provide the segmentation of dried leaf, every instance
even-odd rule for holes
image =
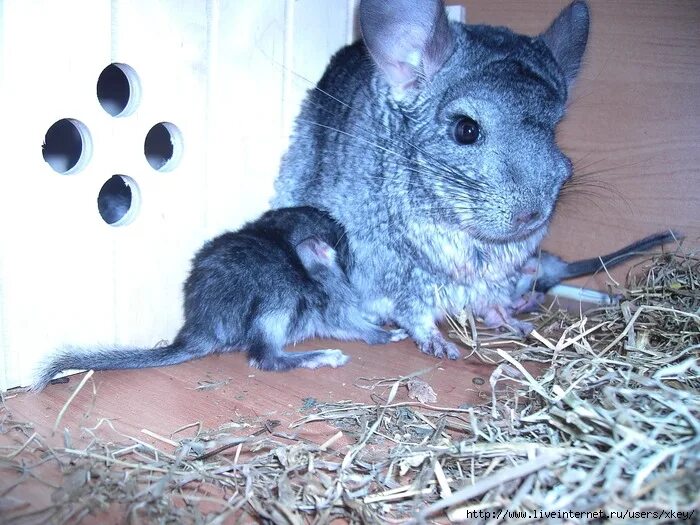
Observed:
[[[416,399],[419,403],[428,404],[435,403],[437,400],[437,396],[434,390],[429,384],[421,379],[416,377],[409,380],[407,384],[408,394],[411,399]]]

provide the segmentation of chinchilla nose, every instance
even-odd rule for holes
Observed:
[[[513,219],[513,226],[520,228],[527,227],[539,221],[541,217],[541,213],[538,211],[527,210],[516,213]]]

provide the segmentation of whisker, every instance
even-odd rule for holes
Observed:
[[[360,141],[367,145],[411,163],[419,166],[422,170],[405,166],[402,168],[424,174],[426,173],[447,182],[452,185],[461,187],[475,192],[482,191],[480,182],[470,179],[466,179],[463,174],[457,177],[451,173],[447,173],[443,170],[437,170],[416,159],[413,159],[374,141],[365,138],[338,128],[308,119],[299,117],[298,120],[320,128],[327,129]]]
[[[584,165],[581,165],[582,158],[577,161],[573,161],[572,163],[574,167],[574,174],[578,174],[578,172],[587,170],[591,167],[598,164],[606,162],[606,159],[599,159],[591,161]],[[590,154],[586,156],[586,157],[590,157]]]
[[[311,81],[302,75],[290,70],[284,66],[279,64],[286,70],[299,79],[303,80],[308,85],[310,85],[315,92],[320,94],[350,110],[357,111],[367,116],[372,120],[376,122],[375,116],[365,108],[359,108],[348,103],[336,96],[319,87],[318,84]],[[401,142],[419,152],[441,167],[457,176],[461,175],[455,168],[435,158],[426,151],[404,138],[394,139],[387,137],[382,137],[386,140],[394,143]],[[311,97],[307,97],[306,104],[312,104],[317,108],[330,114],[334,114],[330,108],[326,108],[324,104],[316,101]],[[367,100],[372,100],[364,88],[362,92]],[[404,113],[404,117],[414,122],[419,121]],[[360,130],[373,134],[373,130],[362,129],[360,126]],[[359,125],[354,124],[355,128]]]
[[[404,138],[395,139],[385,136],[380,136],[380,138],[393,145],[398,145],[403,144],[422,154],[429,160],[447,172],[457,176],[462,175],[455,168],[437,159],[426,151]],[[307,103],[312,104],[315,108],[328,114],[335,115],[332,110],[319,102],[309,99]],[[343,105],[345,107],[352,109],[354,108],[329,94],[317,87],[317,90]],[[368,129],[353,123],[351,127],[375,136],[374,130]],[[374,116],[366,111],[360,111],[369,116],[374,120]],[[416,159],[414,162],[418,162]]]
[[[393,145],[403,144],[420,153],[433,164],[428,165],[416,159],[412,159],[374,142],[366,137],[350,134],[342,130],[335,129],[335,131],[363,140],[368,144],[400,157],[429,171],[433,174],[440,177],[444,180],[453,184],[457,183],[461,188],[473,191],[481,191],[481,184],[473,180],[465,181],[462,171],[438,159],[413,143],[403,138],[395,139],[388,137],[379,137]],[[357,107],[350,104],[338,97],[319,87],[317,83],[288,68],[283,64],[273,60],[278,66],[312,87],[314,92],[323,96],[335,102],[348,109],[362,113],[376,122],[375,116],[365,107]],[[332,110],[311,97],[307,97],[306,104],[311,104],[319,110],[333,115]],[[352,125],[360,131],[374,135],[374,130],[366,129],[358,125]],[[361,92],[368,100],[372,100],[364,88]],[[325,126],[320,122],[312,122],[305,120],[311,124]],[[418,122],[409,115],[403,116],[414,122]],[[305,121],[297,117],[297,121]],[[333,129],[330,125],[327,129]]]
[[[560,194],[578,193],[587,188],[601,190],[605,193],[600,194],[601,197],[610,198],[611,194],[615,197],[624,202],[628,202],[627,197],[614,185],[610,183],[595,179],[589,179],[587,174],[578,178],[578,179],[574,177],[565,183],[561,189]]]

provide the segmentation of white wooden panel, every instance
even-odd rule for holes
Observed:
[[[289,25],[285,61],[284,115],[285,139],[289,136],[296,116],[302,101],[308,91],[314,88],[324,71],[331,56],[339,49],[354,39],[354,0],[288,0],[288,9],[292,11],[288,19]]]
[[[211,235],[239,226],[244,220],[252,219],[267,207],[273,192],[273,183],[278,171],[280,157],[286,149],[293,119],[307,90],[315,85],[331,55],[347,42],[349,0],[263,0],[256,2],[223,2],[212,18],[211,63],[209,91],[210,118],[209,137],[209,178],[218,181],[208,185],[207,230]]]
[[[4,247],[3,240],[2,227],[0,227],[0,390],[7,388],[9,384],[7,374],[10,363],[10,352],[6,342],[7,328],[6,330],[4,315],[5,305],[3,289],[4,274],[3,269],[3,251]],[[4,65],[5,63],[5,33],[4,2],[0,2],[0,119],[7,114],[7,103],[2,95],[7,92],[4,79],[5,71]],[[6,136],[5,126],[2,125],[0,133],[0,147],[4,152]],[[4,207],[4,201],[0,196],[0,209]],[[0,222],[6,218],[0,210]]]
[[[285,27],[285,3],[280,0],[260,0],[255,2],[230,1],[221,3],[213,14],[211,24],[209,98],[209,129],[207,140],[209,146],[207,194],[207,230],[210,235],[238,227],[244,220],[251,219],[267,208],[280,157],[282,112],[281,91],[282,86]]]
[[[100,72],[109,62],[109,3],[84,0],[49,2],[34,0],[11,0],[3,2],[2,41],[2,127],[3,168],[0,172],[3,190],[0,194],[0,234],[3,331],[1,341],[6,363],[3,387],[26,381],[28,364],[58,341],[69,337],[79,344],[113,337],[113,270],[110,232],[97,213],[96,200],[106,166],[98,154],[86,171],[73,175],[58,175],[44,162],[41,151],[44,134],[53,122],[65,117],[78,118],[87,125],[96,144],[102,143],[109,134],[109,122],[96,100],[95,83]]]
[[[348,40],[352,16],[347,13],[354,0],[266,0],[250,2],[235,0],[62,0],[7,0],[0,2],[0,92],[3,162],[0,202],[0,389],[28,382],[32,366],[40,356],[65,344],[87,346],[118,344],[152,345],[161,339],[171,339],[181,322],[181,288],[193,255],[205,239],[234,227],[266,210],[291,121],[307,85],[287,97],[290,69],[316,81],[331,54]],[[93,156],[85,169],[73,175],[58,175],[42,158],[41,142],[50,124],[62,118],[80,119],[92,136]],[[139,104],[131,116],[113,117],[103,110],[96,97],[96,83],[101,71],[112,62],[128,64],[138,74],[141,96]],[[98,215],[96,198],[103,183],[115,174],[130,176],[139,187],[141,206],[134,222],[121,228],[107,225]],[[168,173],[155,172],[143,156],[143,142],[150,127],[163,120],[179,126],[185,146],[180,165]]]
[[[450,5],[446,7],[447,15],[450,20],[461,22],[466,22],[467,15],[466,14],[466,7],[462,5]]]
[[[127,175],[135,179],[140,188],[142,204],[138,217],[131,225],[119,228],[114,236],[115,322],[117,343],[150,346],[162,339],[172,339],[181,323],[181,286],[187,275],[192,255],[206,237],[204,230],[206,161],[207,146],[206,142],[207,50],[207,4],[198,0],[175,1],[118,0],[112,2],[112,62],[129,64],[139,76],[142,96],[137,111],[130,117],[112,119],[112,142],[106,152],[113,172]],[[143,152],[145,136],[152,126],[163,121],[171,122],[181,130],[184,152],[180,164],[173,171],[162,173],[155,171],[146,161]]]

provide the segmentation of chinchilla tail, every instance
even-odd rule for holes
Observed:
[[[182,338],[178,337],[173,343],[167,346],[152,348],[110,348],[88,349],[71,347],[62,349],[49,356],[39,364],[34,374],[31,390],[36,391],[42,390],[57,373],[67,370],[97,370],[134,369],[167,366],[184,362],[204,356],[213,351],[213,346],[207,342]]]
[[[654,234],[632,243],[612,253],[599,257],[592,258],[569,263],[566,268],[566,279],[588,275],[598,271],[605,267],[610,268],[623,263],[643,253],[670,242],[680,240],[684,237],[677,232],[669,231]]]

